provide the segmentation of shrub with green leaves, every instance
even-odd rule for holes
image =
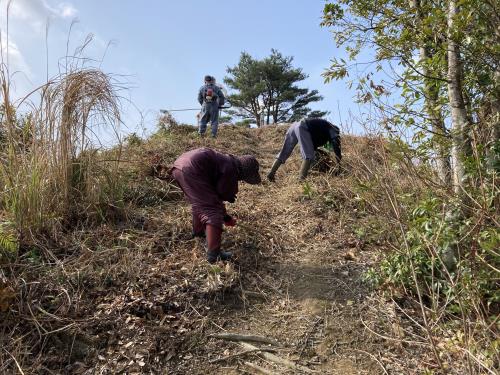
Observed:
[[[458,304],[469,309],[482,305],[490,308],[500,302],[500,295],[498,285],[498,271],[500,264],[500,258],[497,250],[500,246],[500,233],[499,228],[488,222],[481,223],[477,217],[463,218],[459,211],[450,209],[453,204],[434,197],[431,197],[419,203],[412,212],[406,233],[401,240],[401,250],[389,254],[376,269],[372,269],[367,275],[368,280],[379,286],[383,285],[403,289],[416,295],[418,287],[424,298],[439,306],[444,306],[449,312],[457,312]]]

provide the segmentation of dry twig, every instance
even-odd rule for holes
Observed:
[[[244,351],[219,358],[210,360],[209,363],[217,363],[219,362],[231,360],[238,357],[244,356],[248,354],[255,353],[257,353],[265,351],[270,352],[274,352],[274,350],[265,348],[263,349],[258,348],[256,349],[249,349]]]
[[[244,362],[244,366],[245,365],[262,374],[267,375],[274,375],[275,373],[262,367],[257,365],[250,362]]]
[[[253,335],[248,335],[229,333],[220,333],[218,334],[213,334],[208,336],[211,337],[229,341],[241,342],[241,341],[245,342],[249,341],[250,342],[254,342],[268,344],[276,346],[284,346],[272,339],[266,337]]]
[[[307,373],[316,373],[316,371],[310,369],[303,366],[297,364],[291,361],[273,354],[265,352],[264,352],[260,354],[268,360],[269,360],[277,364],[282,365],[289,368]],[[258,349],[258,348],[250,344],[241,341],[240,345],[245,348],[248,349]]]

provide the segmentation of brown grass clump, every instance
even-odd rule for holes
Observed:
[[[96,69],[80,69],[57,77],[23,100],[24,105],[29,102],[30,111],[28,115],[19,119],[15,115],[15,108],[9,99],[8,81],[4,71],[2,75],[2,97],[6,115],[2,123],[3,131],[8,135],[3,145],[4,157],[0,165],[0,176],[4,190],[0,199],[0,206],[8,212],[23,237],[47,228],[53,228],[72,220],[85,212],[89,217],[101,215],[107,204],[117,204],[119,186],[116,173],[120,157],[120,148],[115,148],[113,156],[109,152],[105,159],[97,148],[99,144],[98,132],[104,130],[116,130],[120,120],[116,87],[111,77]],[[40,94],[36,100],[34,94]]]

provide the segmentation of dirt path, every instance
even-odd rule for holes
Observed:
[[[254,233],[255,237],[262,236],[267,237],[267,248],[256,248],[247,244],[239,253],[237,244],[228,245],[248,264],[254,251],[256,267],[251,271],[243,264],[241,269],[240,302],[225,312],[217,322],[224,326],[214,332],[228,332],[261,336],[274,339],[284,346],[277,350],[277,355],[322,374],[370,374],[383,373],[381,368],[366,350],[373,339],[368,336],[360,320],[366,301],[366,289],[361,280],[362,273],[366,266],[358,259],[357,242],[332,210],[326,210],[303,194],[304,185],[295,181],[299,162],[296,158],[279,170],[277,184],[266,184],[260,188],[244,187],[235,206],[246,216],[241,218],[243,228],[236,229]],[[248,354],[218,361],[220,373],[236,374],[260,372],[244,362],[249,362],[265,368],[274,373],[301,373],[305,371],[277,365],[259,355]],[[220,342],[220,350],[210,354],[212,359],[230,356],[242,351],[237,345]],[[264,145],[261,150],[264,171],[269,170],[275,151],[273,145],[266,145],[263,139]],[[250,226],[254,220],[259,222],[257,228],[266,228],[265,233]]]
[[[144,178],[138,170],[126,171],[138,179],[128,187],[132,200],[128,220],[114,224],[104,224],[68,234],[67,245],[52,248],[49,260],[58,259],[57,266],[40,267],[33,258],[18,287],[27,303],[20,326],[16,314],[2,324],[11,328],[11,343],[20,342],[19,348],[10,345],[22,367],[34,369],[25,373],[50,374],[254,374],[258,373],[289,374],[314,372],[320,374],[385,374],[417,373],[422,357],[422,332],[409,325],[403,332],[397,306],[370,292],[361,278],[383,248],[377,241],[362,239],[370,219],[377,221],[351,197],[355,182],[349,175],[325,178],[324,174],[312,173],[306,184],[296,181],[300,160],[297,152],[277,173],[277,182],[253,186],[242,184],[236,203],[228,206],[229,212],[238,215],[238,224],[223,235],[223,249],[235,253],[236,263],[212,266],[207,263],[203,242],[191,238],[191,212],[181,193],[160,180]],[[236,154],[254,153],[261,162],[263,175],[268,171],[281,144],[286,127],[251,130],[224,126],[218,139],[199,139],[191,127],[181,127],[129,152],[144,159],[145,166],[158,156],[167,164],[188,149],[205,146]],[[261,343],[256,345],[287,361],[288,367],[265,358],[264,351],[241,354],[244,350],[240,344],[212,337],[220,332],[262,336],[280,344],[269,347]],[[345,159],[348,163],[355,139],[346,137]],[[13,360],[0,366],[0,374],[12,372]],[[44,327],[45,335],[40,335],[40,327]]]
[[[85,295],[87,309],[82,313],[88,323],[71,335],[63,334],[57,347],[70,347],[68,373],[93,374],[125,373],[130,374],[296,374],[312,372],[320,374],[365,374],[402,373],[401,368],[391,369],[390,365],[399,359],[400,347],[372,332],[391,332],[398,316],[383,300],[369,293],[361,278],[381,248],[363,240],[355,233],[363,228],[366,212],[359,212],[341,189],[349,183],[348,176],[325,178],[325,174],[313,173],[306,184],[296,181],[301,158],[296,154],[278,171],[277,182],[252,187],[242,183],[236,203],[227,206],[229,212],[238,216],[238,225],[224,233],[222,247],[235,253],[236,263],[212,266],[206,262],[203,241],[190,239],[190,206],[179,198],[145,207],[139,229],[133,227],[113,228],[104,227],[93,236],[119,240],[120,250],[93,260],[88,266],[102,271],[102,275],[92,274],[99,288],[89,288]],[[263,175],[269,170],[286,128],[260,129],[252,132],[228,128],[217,141],[182,136],[182,150],[206,145],[237,154],[253,153],[259,157]],[[288,367],[266,358],[264,352],[246,352],[241,344],[212,337],[221,332],[261,336],[279,343],[270,348],[262,343],[254,344],[288,362]],[[58,353],[54,351],[51,358],[58,364]],[[162,144],[155,152],[170,149]]]

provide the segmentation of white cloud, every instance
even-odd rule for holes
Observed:
[[[3,63],[8,64],[9,72],[11,73],[18,72],[22,73],[28,77],[32,77],[32,72],[18,46],[15,42],[10,39],[7,47],[7,43],[3,39],[0,46]],[[4,37],[5,33],[1,30],[0,32]]]
[[[13,0],[11,3],[9,17],[24,21],[38,32],[42,31],[47,23],[51,19],[66,19],[75,17],[78,12],[76,8],[71,3],[65,2],[50,2],[47,0]]]
[[[41,1],[17,0],[11,1],[8,17],[12,20],[20,20],[27,24],[39,32],[43,29],[43,24],[48,21],[48,16],[43,5]]]
[[[0,49],[2,57],[4,63],[8,64],[9,73],[15,91],[21,92],[33,85],[32,81],[35,81],[35,76],[40,74],[39,64],[33,64],[33,55],[38,56],[32,52],[39,49],[39,42],[35,42],[39,37],[44,38],[46,26],[53,21],[62,20],[73,17],[77,14],[77,10],[72,4],[68,2],[57,0],[13,0],[9,2],[0,0]],[[8,39],[6,33],[7,17],[9,18],[9,32]],[[34,39],[27,41],[26,34],[31,34]],[[7,13],[7,4],[9,4],[8,9]],[[27,27],[31,29],[26,30]]]
[[[7,62],[7,51],[8,49],[9,70],[11,75],[15,72],[12,82],[16,87],[15,91],[21,94],[44,82],[47,75],[52,76],[58,73],[60,68],[59,64],[66,55],[72,56],[84,42],[89,34],[83,25],[78,24],[70,28],[73,19],[79,12],[73,4],[75,0],[12,0],[9,9],[9,23],[8,48],[6,47],[7,43],[6,24],[7,16],[6,7],[7,1],[0,0],[0,50],[4,55],[3,60]],[[83,56],[99,60],[103,57],[107,44],[104,39],[94,34],[93,41],[85,49]],[[46,30],[49,32],[46,39]]]
[[[2,37],[1,46],[5,58],[7,49],[9,51],[8,58],[9,56],[10,71],[21,71],[27,76],[31,78],[33,73],[26,61],[23,53],[27,56],[33,55],[31,51],[38,48],[39,46],[35,39],[41,38],[45,38],[46,27],[51,24],[59,20],[62,26],[64,20],[74,17],[78,11],[70,2],[58,0],[14,0],[7,2],[0,0],[0,21]],[[8,16],[10,25],[8,39],[4,27]],[[29,41],[26,40],[26,34],[31,34],[33,39]],[[26,30],[27,27],[31,28],[31,32]],[[8,8],[7,13],[7,4],[10,4]]]
[[[13,41],[9,41],[8,49],[7,52],[10,60],[15,68],[19,68],[15,70],[21,70],[25,71],[28,70],[28,66],[21,52],[18,47]]]
[[[26,94],[33,86],[32,80],[34,75],[21,51],[16,43],[11,40],[8,43],[8,48],[4,40],[2,40],[2,44],[0,45],[1,55],[4,64],[8,65],[8,70],[10,85],[11,99],[16,99]],[[5,35],[3,31],[1,35]]]
[[[77,9],[72,5],[67,3],[62,3],[58,5],[59,13],[59,15],[63,18],[71,18],[75,17],[77,13]]]

